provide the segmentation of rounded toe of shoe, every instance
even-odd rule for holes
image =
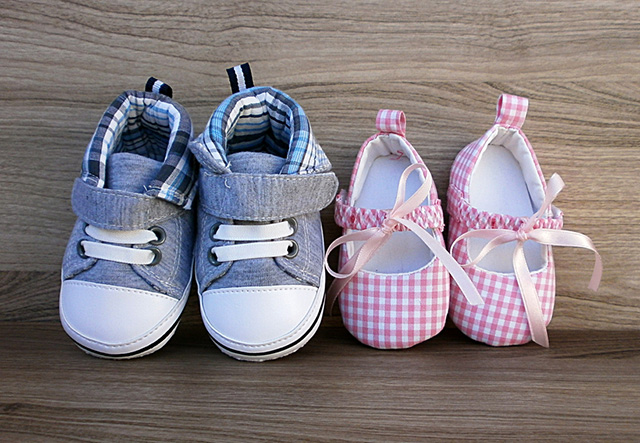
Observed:
[[[524,305],[515,274],[500,274],[477,267],[471,268],[475,279],[480,282],[477,287],[484,289],[479,291],[484,301],[483,305],[475,306],[471,305],[457,285],[452,285],[451,294],[450,317],[457,328],[471,339],[492,346],[500,347],[526,344],[532,340],[527,313]],[[555,282],[553,268],[546,267],[543,269],[532,273],[546,326],[551,320],[553,312],[555,297],[555,284],[538,285],[537,281]],[[511,288],[511,290],[496,291],[492,290],[498,283],[501,288]]]
[[[116,358],[133,357],[157,345],[173,330],[180,313],[174,316],[179,301],[160,293],[75,280],[68,280],[63,282],[60,295],[60,315],[63,326],[68,335],[83,349],[97,356]]]
[[[323,307],[323,295],[317,287],[301,286],[283,286],[209,289],[202,294],[201,303],[202,316],[208,331],[215,342],[225,352],[242,359],[253,359],[260,360],[259,356],[272,355],[301,342],[317,326]]]
[[[424,282],[447,281],[448,276],[442,277],[443,269],[430,266],[421,270],[403,274],[385,274],[383,281],[379,274],[361,270],[345,288],[339,298],[340,310],[344,325],[353,337],[365,345],[378,349],[407,349],[434,337],[444,328],[449,305],[449,288],[446,284],[436,287],[427,286]],[[377,288],[364,291],[359,288]],[[386,285],[380,286],[381,279]]]

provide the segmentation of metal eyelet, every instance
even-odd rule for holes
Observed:
[[[149,244],[154,245],[160,245],[164,243],[166,239],[166,232],[162,227],[156,226],[152,226],[149,230],[155,234],[157,238],[158,239],[149,242]]]
[[[287,249],[287,254],[283,257],[290,259],[292,259],[298,255],[299,249],[298,243],[294,240],[290,240],[291,244],[290,245]]]
[[[212,247],[208,252],[208,259],[210,263],[214,266],[218,266],[222,264],[222,263],[218,261],[217,256]]]
[[[219,228],[222,224],[221,222],[217,222],[212,225],[212,226],[209,233],[210,239],[213,241],[217,241],[216,237],[215,239],[215,234],[216,234]]]
[[[162,257],[162,253],[160,249],[155,247],[147,248],[155,254],[153,260],[146,266],[154,266],[158,264],[161,261]]]
[[[82,244],[82,241],[78,241],[76,250],[81,259],[85,259],[90,258],[86,255],[85,250]]]
[[[296,218],[293,217],[285,219],[289,224],[292,229],[293,233],[289,235],[294,235],[297,233],[298,225]]]

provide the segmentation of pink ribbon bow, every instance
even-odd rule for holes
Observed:
[[[554,174],[549,180],[544,200],[539,210],[524,223],[517,231],[506,229],[480,229],[467,232],[458,237],[451,246],[451,250],[461,239],[473,237],[490,240],[472,261],[462,267],[475,266],[493,249],[503,244],[511,242],[517,242],[513,255],[513,265],[515,274],[522,297],[533,341],[544,347],[549,347],[547,331],[538,295],[527,265],[523,245],[528,239],[544,245],[553,246],[578,247],[588,249],[595,253],[595,263],[589,287],[591,290],[597,291],[602,275],[602,260],[590,238],[583,234],[574,231],[540,228],[534,229],[535,222],[542,217],[558,194],[564,188],[564,182],[558,174]]]
[[[337,239],[329,246],[325,255],[325,265],[327,272],[335,278],[327,293],[327,301],[331,309],[341,291],[374,255],[378,249],[388,241],[397,225],[402,224],[420,238],[443,264],[456,281],[467,299],[473,305],[480,305],[484,303],[478,292],[466,273],[444,247],[431,235],[416,223],[403,218],[416,209],[427,197],[432,184],[432,178],[427,168],[422,164],[415,164],[406,168],[400,178],[396,200],[394,206],[389,212],[381,226],[353,232],[345,235]],[[365,242],[337,273],[329,267],[327,260],[330,253],[333,249],[352,241],[361,241]],[[406,182],[409,175],[416,169],[422,169],[426,176],[425,180],[415,193],[405,201]]]

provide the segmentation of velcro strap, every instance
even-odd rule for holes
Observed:
[[[470,205],[462,196],[462,193],[456,188],[450,185],[447,196],[448,199],[447,210],[450,216],[453,217],[471,230],[484,229],[502,229],[517,230],[524,224],[529,221],[529,217],[520,217],[503,214],[499,214],[482,211]],[[547,218],[541,218],[537,219],[532,229],[537,229],[541,228],[550,229],[562,229],[563,225],[563,213],[558,209],[552,206],[551,212]]]
[[[171,98],[172,96],[172,88],[167,84],[151,76],[147,81],[145,87],[145,92],[152,92],[164,95]]]
[[[336,198],[335,213],[335,221],[337,225],[347,229],[362,230],[381,226],[388,215],[388,211],[380,209],[370,209],[351,206],[347,204],[347,196],[346,191],[342,190]],[[430,205],[420,206],[403,218],[414,222],[423,228],[428,229],[444,230],[443,213],[440,200],[437,200]],[[404,225],[398,224],[394,230],[403,231],[408,229]]]
[[[175,205],[159,198],[124,191],[101,188],[91,185],[79,178],[75,181],[72,193],[72,207],[74,212],[80,219],[89,224],[103,229],[122,230],[147,229],[153,225],[177,215],[182,209]]]
[[[227,69],[227,73],[228,75],[232,93],[236,93],[250,88],[254,86],[253,81],[252,75],[249,63],[244,63]]]
[[[234,173],[226,174],[217,174],[201,169],[200,174],[199,196],[201,207],[208,213],[218,218],[249,221],[273,221],[319,211],[329,205],[335,196],[338,184],[335,174],[331,172],[327,173],[303,175],[257,174]]]

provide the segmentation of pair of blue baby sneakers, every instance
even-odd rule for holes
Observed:
[[[324,305],[323,238],[320,210],[332,203],[338,185],[327,156],[316,142],[303,109],[285,93],[270,87],[254,87],[248,64],[228,69],[233,94],[214,111],[203,133],[194,138],[191,120],[186,110],[172,98],[172,88],[151,77],[143,91],[127,91],[118,96],[103,115],[84,155],[81,177],[75,180],[72,193],[72,206],[77,218],[63,259],[59,317],[66,332],[82,350],[96,357],[124,359],[149,355],[166,344],[176,330],[189,295],[194,267],[203,322],[214,343],[226,354],[240,360],[261,361],[285,356],[301,348],[314,335],[321,321]]]

